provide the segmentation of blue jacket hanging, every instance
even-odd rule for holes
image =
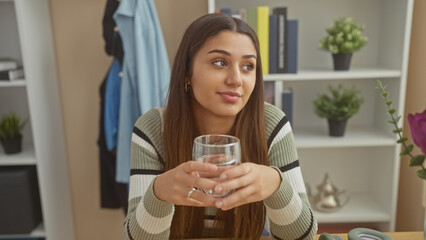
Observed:
[[[120,74],[122,71],[122,67],[118,60],[115,58],[108,74],[106,82],[105,102],[104,123],[104,127],[105,137],[107,148],[110,151],[117,147],[117,146],[119,119],[120,96],[121,88],[121,78]]]
[[[160,106],[164,106],[170,78],[170,68],[166,48],[156,10],[153,0],[122,0],[114,16],[115,21],[118,27],[123,43],[124,53],[122,86],[120,100],[120,111],[117,156],[117,170],[116,178],[117,182],[128,183],[130,175],[130,151],[132,128],[138,117],[152,108]]]

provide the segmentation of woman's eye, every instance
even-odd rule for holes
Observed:
[[[226,62],[222,60],[217,60],[219,61],[214,61],[213,64],[217,66],[222,66],[220,67],[226,66]]]
[[[244,65],[243,68],[244,69],[248,71],[250,71],[254,69],[254,66],[251,64],[246,64],[248,65]]]

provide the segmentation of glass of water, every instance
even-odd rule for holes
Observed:
[[[203,135],[195,138],[193,146],[193,151],[192,156],[194,160],[217,165],[218,169],[215,173],[197,172],[202,177],[209,178],[219,182],[221,181],[220,176],[223,172],[230,168],[234,167],[240,164],[241,160],[241,156],[240,143],[239,139],[235,137],[227,135],[210,134],[208,135]],[[221,193],[217,193],[212,189],[200,189],[204,192],[216,198],[221,198],[226,196],[230,194],[236,190]]]

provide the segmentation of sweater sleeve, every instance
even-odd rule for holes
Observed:
[[[268,141],[268,156],[270,165],[280,172],[282,181],[277,191],[268,198],[263,201],[266,208],[267,215],[270,221],[270,229],[273,236],[277,239],[314,239],[317,231],[317,222],[312,212],[306,192],[300,166],[293,135],[290,124],[282,111],[275,107],[265,103],[265,117]]]
[[[163,172],[163,159],[161,155],[162,151],[161,116],[159,109],[153,109],[138,119],[134,127],[132,135],[131,152],[131,169],[129,191],[129,207],[127,216],[124,225],[124,229],[125,239],[133,240],[134,239],[169,239],[170,231],[170,227],[174,212],[174,204],[160,200],[155,195],[153,189],[153,183],[156,177]]]

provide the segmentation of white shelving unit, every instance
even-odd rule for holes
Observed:
[[[46,237],[46,233],[44,229],[44,225],[42,223],[36,227],[31,233],[27,234],[8,234],[0,235],[0,239],[3,238],[11,239],[30,238],[44,238]]]
[[[30,165],[36,165],[37,163],[33,146],[28,144],[22,146],[22,152],[18,154],[14,154],[8,155],[4,154],[4,153],[1,148],[0,155],[0,166],[9,166]]]
[[[10,82],[6,81],[4,81],[0,82],[0,87],[21,87],[26,86],[26,83],[24,79],[18,79]]]
[[[401,76],[401,72],[399,70],[371,68],[372,69],[365,68],[361,69],[353,69],[349,72],[344,71],[340,72],[337,72],[329,69],[325,70],[305,70],[301,70],[296,74],[275,74],[265,75],[264,78],[265,81],[294,81],[317,80],[333,80],[356,79],[375,79],[396,78]]]
[[[217,9],[230,7],[235,14],[239,9],[268,5],[271,10],[275,7],[287,6],[288,19],[299,19],[298,50],[298,74],[272,74],[263,76],[265,81],[275,81],[277,86],[293,89],[293,127],[304,179],[316,194],[316,185],[322,182],[326,172],[339,189],[345,189],[351,197],[347,205],[335,213],[314,212],[320,224],[347,223],[373,225],[383,231],[394,231],[399,177],[400,148],[390,125],[386,122],[387,118],[386,109],[382,98],[375,88],[376,80],[380,80],[386,84],[399,115],[404,113],[406,82],[413,4],[413,0],[324,0],[320,1],[312,0],[293,1],[287,0],[208,0],[208,13]],[[313,109],[313,102],[320,93],[325,93],[329,84],[350,87],[354,86],[361,91],[364,102],[359,113],[349,119],[345,136],[340,138],[328,137],[327,121],[316,116]],[[333,71],[332,58],[330,53],[318,49],[318,40],[325,35],[325,29],[332,24],[333,19],[341,16],[353,17],[357,23],[365,25],[365,34],[368,38],[368,44],[359,51],[353,54],[350,71]]]
[[[33,231],[27,234],[0,234],[0,239],[11,238],[44,238],[48,240],[75,240],[72,211],[70,185],[68,177],[63,123],[62,119],[53,40],[49,4],[49,0],[0,0],[0,57],[14,58],[24,68],[25,79],[9,81],[0,81],[0,115],[13,111],[24,120],[28,116],[29,121],[23,131],[23,151],[17,154],[9,155],[4,154],[3,149],[0,150],[0,168],[28,165],[36,168],[41,201],[43,220]]]

